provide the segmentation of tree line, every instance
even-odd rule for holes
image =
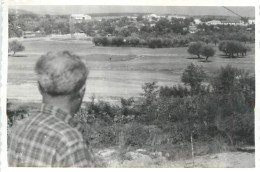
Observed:
[[[128,37],[126,38],[114,36],[113,37],[101,36],[97,36],[92,39],[92,42],[97,46],[123,46],[140,47],[159,48],[179,47],[187,47],[189,42],[187,39],[177,38],[173,39],[163,38],[156,38],[140,39],[136,37]]]
[[[243,57],[247,55],[247,52],[251,50],[251,48],[242,43],[238,41],[221,41],[218,46],[219,50],[225,53],[225,55],[229,57],[229,58],[233,58],[235,57],[234,55],[236,54],[236,57]],[[207,58],[214,56],[215,52],[215,49],[211,46],[202,42],[194,42],[190,44],[187,50],[190,54],[195,55],[200,59],[201,57],[201,55],[206,57],[206,61],[209,59]]]

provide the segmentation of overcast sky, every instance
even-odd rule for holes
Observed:
[[[219,6],[220,7],[215,7],[211,6],[211,7],[206,6],[202,7],[192,6],[185,7],[181,6],[177,7],[178,6],[170,6],[172,7],[166,6],[116,6],[111,6],[11,6],[8,8],[17,9],[21,9],[33,12],[39,14],[76,14],[80,13],[84,14],[99,13],[153,13],[162,14],[164,13],[171,14],[196,15],[216,15],[231,16],[235,15],[223,7]],[[236,13],[244,17],[255,17],[255,11],[254,7],[227,7]]]

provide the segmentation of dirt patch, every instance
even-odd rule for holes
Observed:
[[[110,148],[104,149],[95,151],[98,159],[102,160],[106,167],[139,167],[172,168],[214,168],[255,168],[255,153],[239,152],[227,152],[208,155],[200,156],[196,156],[194,160],[190,159],[187,159],[175,161],[167,160],[167,153],[162,155],[162,152],[150,152],[146,150],[142,150],[138,149],[134,151],[132,150],[130,151],[120,152],[120,149]]]

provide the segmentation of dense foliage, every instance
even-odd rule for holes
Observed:
[[[206,57],[206,61],[207,61],[209,57],[214,56],[215,52],[215,51],[211,46],[207,45],[203,47],[202,46],[201,53],[202,55]]]
[[[12,40],[14,41],[9,41],[8,48],[8,52],[13,52],[13,56],[14,56],[16,52],[24,51],[25,49],[25,48],[22,44],[22,43],[16,40]]]
[[[198,142],[212,142],[212,140],[223,140],[226,144],[233,145],[233,144],[254,145],[254,115],[255,93],[254,76],[249,75],[246,71],[237,69],[230,66],[222,67],[216,74],[207,77],[202,67],[191,64],[183,71],[182,80],[187,86],[181,85],[169,87],[167,86],[159,87],[156,82],[146,83],[142,86],[143,92],[139,99],[129,98],[130,99],[121,98],[121,105],[112,105],[107,102],[101,101],[97,102],[93,96],[92,101],[85,104],[86,108],[82,110],[74,117],[86,127],[82,132],[84,136],[91,144],[98,146],[111,146],[115,145],[126,146],[143,146],[148,145],[152,146],[166,144],[176,145],[190,142],[191,135]],[[8,115],[13,125],[16,111],[9,110]],[[23,111],[20,110],[18,114]]]
[[[219,50],[225,53],[225,55],[229,57],[234,58],[234,54],[236,54],[238,58],[240,56],[238,55],[245,56],[246,56],[247,52],[250,51],[250,47],[245,46],[245,45],[240,42],[236,41],[222,41],[219,45]]]
[[[255,25],[242,26],[222,25],[217,26],[202,24],[195,25],[193,17],[187,17],[186,19],[176,18],[167,18],[167,16],[158,18],[147,19],[145,16],[139,15],[136,20],[130,17],[123,16],[114,18],[107,18],[105,17],[100,20],[93,18],[94,19],[75,23],[71,23],[69,15],[39,15],[32,13],[25,12],[16,16],[16,13],[9,13],[8,19],[9,21],[9,37],[22,37],[24,31],[41,31],[44,35],[57,34],[67,34],[77,32],[84,33],[88,36],[92,37],[95,45],[104,46],[132,46],[156,48],[167,47],[182,47],[187,46],[191,42],[203,42],[207,44],[212,43],[216,45],[219,41],[234,40],[245,43],[250,42],[255,42]],[[194,25],[197,29],[196,33],[189,33],[189,27]],[[205,21],[210,20],[209,16]]]
[[[207,61],[209,57],[214,56],[215,52],[214,48],[211,46],[201,42],[194,42],[190,44],[187,50],[190,54],[195,55],[200,59],[202,55],[206,57],[206,61]],[[208,43],[207,40],[204,42]]]
[[[126,38],[114,36],[110,37],[104,36],[97,36],[93,38],[92,41],[96,46],[119,46],[136,47],[140,47],[159,48],[180,47],[187,47],[189,42],[189,40],[184,38],[176,38],[172,39],[166,38],[157,38],[141,39],[137,37],[126,37]]]

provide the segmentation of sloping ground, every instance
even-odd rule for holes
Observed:
[[[186,160],[171,161],[167,160],[167,154],[164,155],[160,152],[149,152],[143,149],[138,149],[134,151],[128,152],[120,153],[118,149],[104,149],[96,152],[97,158],[102,160],[106,167],[147,167],[147,168],[151,167],[156,168],[156,167],[161,168],[165,167],[166,168],[193,168],[191,167],[200,168],[251,168],[255,167],[255,153],[239,152],[229,152],[200,156],[195,157],[194,163],[192,159]]]

